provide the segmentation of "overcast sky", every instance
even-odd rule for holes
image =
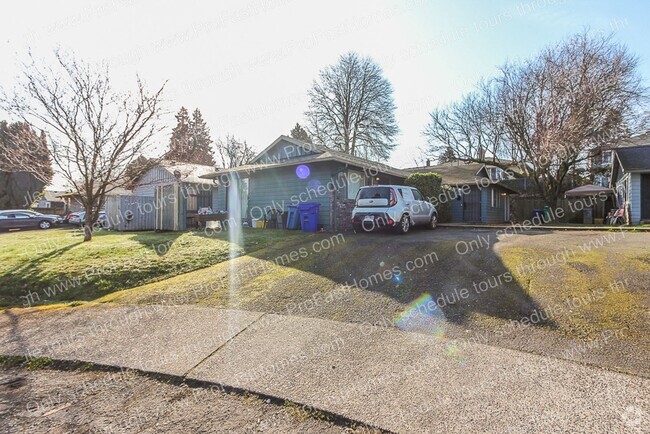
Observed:
[[[390,163],[397,167],[410,166],[425,142],[421,134],[431,109],[454,100],[469,90],[480,77],[493,75],[501,63],[531,56],[545,46],[589,26],[594,32],[616,32],[616,38],[639,56],[644,77],[650,77],[649,1],[552,0],[454,1],[308,1],[300,0],[163,2],[150,0],[80,1],[47,1],[17,1],[3,5],[4,22],[0,28],[0,85],[11,89],[18,71],[18,62],[30,47],[37,57],[47,57],[56,46],[72,51],[89,62],[107,62],[116,87],[126,89],[133,87],[136,73],[141,75],[152,88],[169,80],[165,94],[169,128],[173,127],[173,115],[182,104],[190,110],[200,107],[215,139],[230,132],[261,150],[281,134],[287,134],[296,122],[304,123],[303,114],[307,106],[307,90],[322,67],[335,62],[340,54],[352,50],[372,57],[383,69],[386,77],[393,83],[400,135]],[[169,129],[159,144],[161,151],[167,144]]]

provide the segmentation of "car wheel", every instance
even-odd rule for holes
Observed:
[[[51,226],[51,222],[44,220],[39,223],[39,228],[42,229],[49,229]]]
[[[409,217],[405,215],[401,219],[397,227],[397,232],[400,234],[407,234],[410,229],[410,221]]]
[[[434,213],[431,218],[430,222],[429,223],[429,229],[435,229],[437,226],[437,214]]]

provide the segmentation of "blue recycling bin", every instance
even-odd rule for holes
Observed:
[[[318,228],[318,215],[320,204],[311,202],[306,202],[298,205],[298,210],[300,217],[301,226],[303,232],[316,232]]]
[[[286,228],[289,229],[298,229],[300,224],[300,221],[298,215],[298,207],[294,205],[288,205],[287,208],[288,215],[287,216]]]

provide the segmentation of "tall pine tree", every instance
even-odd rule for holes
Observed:
[[[456,160],[456,158],[454,154],[454,149],[449,146],[447,146],[445,150],[442,154],[439,155],[438,164],[442,164],[451,162]]]
[[[182,107],[176,115],[177,124],[172,131],[170,140],[169,149],[165,156],[167,159],[184,162],[188,162],[190,155],[190,120],[188,110]]]
[[[194,163],[208,165],[215,165],[214,156],[213,151],[211,147],[212,141],[210,137],[210,130],[203,118],[199,109],[198,108],[193,112],[190,124],[191,143],[192,143],[190,160]]]
[[[312,143],[311,137],[309,135],[305,129],[298,123],[296,123],[295,127],[292,129],[290,133],[291,137],[308,143]]]
[[[215,165],[211,144],[210,131],[198,108],[192,114],[191,119],[187,110],[182,106],[176,117],[177,123],[176,127],[172,130],[169,149],[164,158],[181,162],[209,165]]]

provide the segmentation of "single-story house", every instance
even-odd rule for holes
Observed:
[[[65,191],[58,191],[47,189],[45,189],[40,197],[32,203],[31,208],[36,211],[48,213],[61,214],[65,213],[65,201],[59,196],[65,193]]]
[[[413,167],[405,170],[414,173],[422,173],[433,172],[439,174],[442,178],[442,184],[451,188],[448,199],[450,203],[451,223],[473,223],[492,224],[510,221],[510,203],[509,196],[518,192],[503,183],[512,180],[512,176],[499,167],[480,163],[468,163],[455,161],[448,163],[418,167]]]
[[[319,203],[318,227],[329,230],[348,230],[351,226],[350,218],[356,195],[361,186],[379,184],[403,184],[408,172],[345,153],[302,141],[282,135],[261,152],[248,164],[232,168],[217,170],[201,178],[215,181],[220,185],[216,192],[215,205],[216,209],[228,211],[231,216],[240,214],[243,220],[260,219],[273,212],[283,213],[292,205],[308,202]],[[241,207],[233,213],[233,207]]]
[[[636,146],[619,147],[613,150],[613,162],[610,183],[610,187],[614,189],[619,206],[624,205],[627,213],[629,212],[629,223],[635,225],[650,221],[650,138],[647,138],[647,143]]]
[[[81,212],[85,210],[80,198],[79,194],[75,192],[62,192],[55,196],[64,202],[64,214]],[[131,194],[131,191],[125,188],[121,187],[117,187],[111,189],[109,193],[105,196],[110,197],[108,196],[126,195]],[[100,205],[100,209],[103,209],[105,204]]]

